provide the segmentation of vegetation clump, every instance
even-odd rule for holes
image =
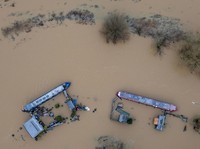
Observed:
[[[72,118],[76,116],[76,112],[78,112],[74,109],[73,109],[71,114],[70,117]]]
[[[185,32],[182,30],[181,25],[178,19],[171,18],[157,14],[149,17],[137,18],[129,18],[128,20],[131,30],[132,33],[137,34],[140,36],[147,37],[152,37],[155,43],[155,49],[157,54],[162,55],[164,52],[164,48],[169,46],[172,43],[177,42],[181,40],[185,37]]]
[[[99,146],[95,148],[97,149],[125,149],[126,147],[124,143],[120,140],[110,136],[102,136],[100,137],[99,137],[97,141],[98,141],[99,145]]]
[[[57,116],[53,119],[56,120],[58,122],[62,122],[66,119],[60,115]]]
[[[88,10],[76,9],[75,10],[71,10],[70,12],[66,14],[66,18],[70,20],[76,20],[77,23],[84,24],[95,24],[95,21],[94,14]]]
[[[54,21],[58,24],[62,24],[66,19],[70,20],[74,20],[78,23],[83,24],[95,24],[95,21],[94,14],[88,10],[84,10],[76,9],[77,10],[72,10],[66,14],[63,12],[56,13],[54,12],[48,13],[48,15],[44,14],[39,14],[35,16],[24,20],[18,21],[13,22],[12,24],[6,27],[1,28],[1,29],[3,36],[7,38],[10,37],[14,40],[16,38],[14,37],[19,35],[19,33],[26,32],[31,32],[32,28],[37,27],[46,26],[47,28],[47,22],[51,22]],[[11,14],[14,15],[16,14]]]
[[[101,32],[105,38],[107,43],[112,42],[115,44],[118,42],[123,41],[123,42],[127,41],[130,37],[130,32],[129,25],[128,25],[126,17],[124,15],[117,13],[112,13],[110,14],[109,14],[107,18],[106,18],[102,28]]]
[[[187,65],[191,72],[197,72],[195,73],[200,74],[200,34],[198,33],[194,35],[191,35],[193,34],[188,35],[181,47],[179,51],[179,55],[182,62],[186,65]]]
[[[200,134],[200,118],[194,118],[193,121],[193,129]]]
[[[60,105],[59,103],[55,104],[54,108],[55,107],[57,110],[60,106]]]
[[[27,20],[17,21],[16,21],[11,25],[7,27],[1,29],[2,33],[4,37],[12,36],[14,39],[13,35],[17,35],[18,37],[19,33],[24,32],[30,32],[33,27],[37,27],[45,25],[44,24],[44,15],[39,14],[39,15],[36,16],[28,19]]]
[[[133,119],[131,118],[130,117],[127,121],[127,124],[132,124],[133,123]]]

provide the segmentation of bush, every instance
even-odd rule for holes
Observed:
[[[137,18],[128,18],[128,21],[130,25],[130,29],[132,33],[137,34],[140,36],[145,37],[152,37],[152,38],[154,41],[154,48],[157,55],[162,56],[164,53],[165,48],[169,47],[171,43],[174,43],[184,39],[185,35],[185,33],[182,29],[182,25],[178,19],[168,17],[157,14],[155,14],[155,15],[147,17]]]
[[[73,109],[71,115],[70,115],[72,119],[75,115],[76,117],[76,111],[77,110]]]
[[[191,72],[195,72],[199,74],[200,74],[200,34],[195,34],[197,35],[188,35],[188,36],[185,40],[179,52],[179,55],[182,62],[186,65],[187,65]]]
[[[56,109],[60,107],[60,104],[58,103],[56,104],[55,105],[54,107],[56,108]]]
[[[194,118],[193,121],[193,129],[200,134],[200,118]]]
[[[115,44],[120,41],[124,41],[123,42],[127,41],[130,37],[130,31],[129,26],[126,19],[124,15],[116,13],[111,13],[113,14],[108,14],[110,15],[106,18],[102,28],[101,32],[106,39],[106,42],[109,43],[110,41],[114,43]]]
[[[127,120],[127,124],[132,124],[133,120],[134,119],[130,118]]]
[[[53,119],[56,120],[58,122],[63,122],[64,120],[64,118],[60,115],[57,116]]]
[[[167,46],[166,39],[167,38],[161,37],[157,38],[155,38],[155,46],[156,54],[159,54],[157,55],[162,56],[164,52],[164,47],[166,47]]]

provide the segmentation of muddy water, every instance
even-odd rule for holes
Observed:
[[[45,1],[33,1],[31,3],[24,1],[16,1],[16,8],[6,7],[0,9],[1,20],[3,20],[1,27],[7,23],[12,21],[13,18],[6,17],[8,13],[22,11],[22,12],[31,11],[36,14],[40,12],[44,13],[48,11],[69,10],[80,6],[85,3],[89,9],[94,12],[97,17],[97,23],[93,26],[84,26],[67,21],[64,25],[46,29],[34,29],[31,33],[22,35],[15,41],[4,39],[1,35],[0,48],[0,67],[1,71],[0,84],[0,88],[1,92],[0,97],[1,102],[0,107],[1,116],[0,143],[1,148],[7,148],[24,149],[28,148],[71,149],[90,149],[94,148],[96,139],[102,135],[111,135],[123,140],[131,146],[130,148],[138,148],[142,149],[151,148],[157,149],[178,148],[186,149],[190,148],[195,149],[199,149],[200,144],[199,141],[200,136],[194,132],[191,125],[191,121],[187,124],[188,128],[186,132],[182,132],[185,124],[178,119],[171,117],[167,118],[167,125],[165,131],[161,133],[154,130],[151,124],[153,115],[159,114],[160,111],[141,105],[125,101],[125,108],[136,118],[136,122],[130,126],[118,124],[109,120],[109,115],[112,99],[118,90],[124,90],[147,96],[164,100],[176,104],[178,108],[178,112],[191,118],[199,114],[200,106],[192,104],[192,101],[200,102],[199,90],[200,88],[200,78],[189,73],[185,68],[180,66],[176,56],[176,51],[172,48],[166,51],[163,57],[155,56],[152,47],[152,43],[151,39],[136,37],[138,36],[131,36],[131,40],[124,44],[114,45],[105,43],[99,32],[103,18],[107,11],[118,9],[118,10],[139,16],[158,13],[168,16],[172,16],[181,19],[186,29],[197,30],[199,25],[200,10],[198,8],[200,2],[196,0],[181,0],[173,1],[143,0],[135,4],[132,0],[110,1],[102,0],[102,2],[81,0],[73,1],[69,1],[64,5],[65,1],[53,2]],[[37,142],[33,141],[24,130],[18,130],[29,117],[28,115],[20,111],[23,105],[31,100],[64,81],[71,81],[72,84],[68,92],[84,104],[88,105],[92,109],[97,108],[97,112],[82,112],[79,122],[72,123],[61,126],[50,132]],[[97,4],[100,6],[97,10],[88,6]],[[64,96],[60,95],[57,100],[64,100]],[[14,133],[16,137],[10,137]],[[23,135],[24,141],[22,140],[21,135]]]

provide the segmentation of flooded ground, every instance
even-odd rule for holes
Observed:
[[[123,90],[173,103],[178,107],[178,112],[191,118],[196,115],[200,115],[200,105],[191,102],[200,102],[199,90],[200,88],[200,78],[188,72],[186,68],[181,66],[176,55],[176,51],[173,46],[164,53],[166,54],[161,57],[155,55],[153,49],[151,38],[143,38],[135,35],[131,35],[131,39],[126,43],[117,45],[107,44],[101,36],[99,32],[104,18],[107,12],[117,10],[124,12],[130,15],[140,17],[155,14],[159,14],[180,19],[185,29],[188,30],[198,31],[200,17],[199,0],[179,0],[175,1],[171,0],[164,1],[152,0],[130,1],[132,0],[102,0],[101,2],[93,0],[59,1],[50,2],[46,0],[41,1],[37,0],[33,1],[18,0],[5,2],[1,0],[0,17],[1,20],[0,27],[4,27],[15,20],[30,17],[30,13],[36,14],[62,10],[67,12],[75,8],[86,8],[95,13],[96,25],[81,25],[71,21],[67,21],[62,25],[52,25],[55,27],[43,28],[35,28],[30,33],[22,34],[13,41],[0,36],[0,64],[1,74],[0,81],[1,99],[0,111],[2,116],[0,134],[0,145],[2,148],[29,149],[41,148],[56,149],[93,149],[99,136],[106,135],[110,135],[118,138],[130,145],[130,148],[141,149],[166,149],[171,148],[186,149],[190,148],[194,149],[198,149],[200,145],[199,138],[199,134],[195,133],[192,128],[190,118],[187,127],[187,132],[182,132],[185,124],[181,121],[173,117],[168,117],[165,132],[158,132],[153,129],[152,120],[153,116],[160,114],[159,110],[130,102],[124,100],[125,108],[137,119],[132,125],[123,125],[109,120],[109,116],[111,108],[111,102],[117,91]],[[61,83],[66,81],[72,82],[71,86],[68,90],[69,94],[77,98],[79,102],[85,104],[91,108],[90,112],[80,112],[80,121],[59,126],[44,136],[40,141],[36,142],[30,138],[24,129],[18,130],[29,117],[29,115],[21,112],[23,105],[37,97]],[[12,12],[17,13],[21,12],[27,15],[7,17]],[[64,96],[60,95],[57,99],[64,102]],[[9,3],[15,2],[15,7],[11,7]],[[97,107],[95,114],[91,111]],[[69,114],[67,107],[62,107],[66,109],[66,113]],[[91,7],[98,4],[98,8]],[[14,138],[11,134],[15,134]]]

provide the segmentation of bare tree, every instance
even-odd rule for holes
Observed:
[[[124,41],[123,42],[127,41],[130,37],[130,31],[129,26],[128,24],[125,16],[121,14],[117,13],[112,13],[108,15],[103,24],[103,28],[102,28],[101,32],[105,38],[107,43],[112,42],[115,44],[120,41]]]

